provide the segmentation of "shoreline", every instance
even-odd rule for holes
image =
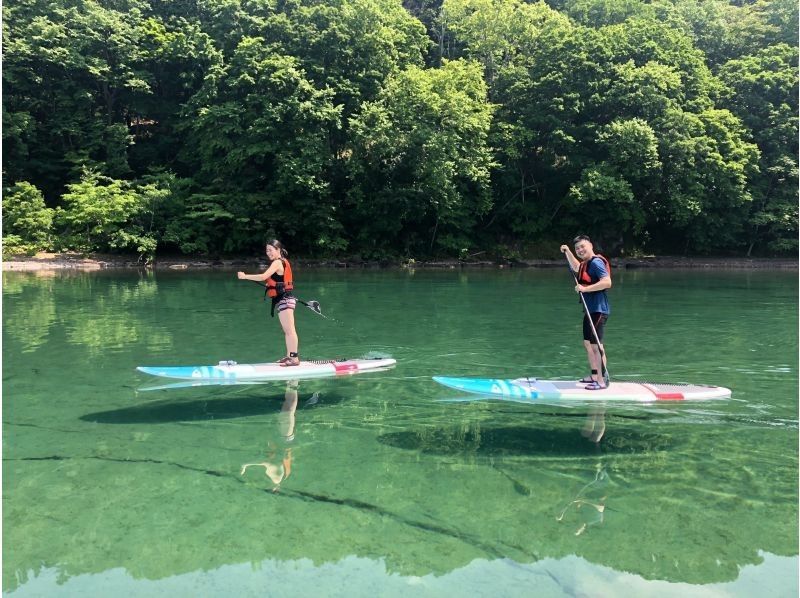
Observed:
[[[1,270],[26,272],[46,270],[89,271],[118,269],[187,270],[231,270],[266,266],[263,258],[247,257],[216,259],[181,257],[162,258],[147,266],[128,257],[98,254],[87,255],[67,253],[62,254],[40,253],[33,256],[21,256],[3,260]],[[508,268],[554,268],[563,266],[563,259],[540,259],[505,261],[461,261],[457,260],[405,261],[366,261],[357,259],[322,259],[318,260],[297,258],[294,263],[303,267],[351,269],[382,269],[403,268],[407,269]],[[798,270],[798,261],[786,258],[695,257],[653,256],[636,258],[610,258],[613,268],[634,269],[640,268],[770,270]]]

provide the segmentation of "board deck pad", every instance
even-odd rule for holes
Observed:
[[[608,388],[600,390],[587,390],[584,382],[565,380],[539,380],[535,378],[499,379],[436,376],[432,379],[444,386],[469,393],[485,395],[493,398],[526,402],[550,400],[565,401],[618,401],[641,402],[699,400],[727,399],[731,397],[731,390],[723,387],[694,384],[639,382],[612,382]]]
[[[385,369],[395,365],[397,360],[389,358],[376,358],[372,359],[349,359],[301,361],[300,365],[284,367],[277,363],[239,364],[233,361],[221,361],[218,365],[198,366],[138,366],[137,370],[155,376],[174,379],[200,381],[226,381],[232,383],[258,382],[276,380],[290,380],[354,374]]]

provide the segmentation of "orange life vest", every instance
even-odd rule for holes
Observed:
[[[588,267],[592,260],[599,257],[604,263],[608,276],[611,276],[611,267],[610,263],[606,257],[600,254],[594,254],[590,259],[583,262],[579,265],[579,269],[577,275],[578,280],[580,284],[587,285],[594,283],[598,281],[592,279],[588,272]]]
[[[282,276],[282,280],[278,280],[274,277],[281,275],[273,274],[266,281],[266,295],[271,298],[277,298],[293,290],[293,277],[290,262],[286,259],[280,259],[284,266],[284,272]]]

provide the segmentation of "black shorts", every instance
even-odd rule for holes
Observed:
[[[596,312],[591,314],[592,318],[592,322],[596,331],[598,338],[602,344],[605,324],[608,318],[606,314]],[[588,317],[584,314],[583,325],[583,339],[590,342],[592,344],[597,344],[591,326],[590,326]]]

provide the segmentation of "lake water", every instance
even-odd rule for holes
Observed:
[[[605,342],[612,379],[691,382],[728,386],[733,399],[706,403],[561,407],[492,401],[448,402],[459,394],[432,382],[432,375],[575,378],[588,373],[580,332],[581,309],[565,269],[405,271],[297,270],[298,297],[318,300],[329,320],[299,306],[296,315],[303,359],[392,356],[399,364],[387,372],[299,382],[144,391],[158,380],[136,372],[135,366],[272,361],[284,355],[283,338],[256,286],[235,280],[234,272],[3,273],[3,592],[10,596],[596,596],[798,596],[798,285],[796,272],[616,270]]]

